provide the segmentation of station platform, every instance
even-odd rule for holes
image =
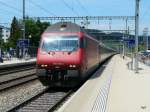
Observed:
[[[13,66],[25,64],[25,63],[30,64],[31,62],[31,64],[36,62],[36,58],[32,58],[27,60],[25,59],[12,58],[9,60],[3,61],[3,63],[0,62],[0,68],[5,67]]]
[[[110,61],[102,66],[85,84],[61,107],[58,111],[59,112],[150,112],[150,67],[145,65],[141,63],[139,63],[139,73],[135,73],[135,71],[129,69],[127,65],[131,60],[128,58],[122,59],[119,55],[115,55]]]

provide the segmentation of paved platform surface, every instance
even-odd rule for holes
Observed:
[[[124,60],[119,57],[120,56],[115,56],[115,61],[113,70],[112,79],[110,90],[108,97],[108,101],[107,105],[106,112],[150,112],[150,67],[145,65],[141,63],[139,63],[139,69],[140,69],[138,74],[135,74],[135,72],[128,69],[127,64],[130,60],[131,59],[127,58]]]
[[[109,62],[103,66],[101,68],[94,76],[90,79],[72,96],[58,111],[59,112],[150,112],[150,67],[140,63],[139,69],[140,69],[138,74],[135,74],[135,72],[129,69],[128,70],[127,64],[131,61],[128,57],[123,60],[120,56],[121,55],[115,55]]]
[[[15,64],[20,63],[25,63],[32,62],[36,61],[36,58],[32,58],[27,60],[23,59],[12,58],[11,60],[4,61],[2,64],[0,61],[0,66],[3,65]]]

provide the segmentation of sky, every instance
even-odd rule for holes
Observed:
[[[37,17],[60,16],[134,16],[135,14],[135,0],[25,0],[26,4],[26,16],[33,17]],[[22,18],[22,0],[0,0],[0,23],[11,23],[13,16],[15,16],[18,18]],[[140,32],[141,34],[143,30],[146,26],[150,29],[150,0],[141,0],[140,3]],[[110,22],[111,24],[111,28],[114,29],[124,29],[125,25],[124,21],[121,20],[117,21],[100,21],[99,24],[95,21],[88,26],[92,28],[103,29],[108,29],[109,27]],[[133,28],[134,30],[134,22],[133,21],[128,23],[132,30]]]

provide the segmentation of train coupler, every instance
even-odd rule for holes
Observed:
[[[68,80],[68,76],[64,76],[64,79],[65,81]]]

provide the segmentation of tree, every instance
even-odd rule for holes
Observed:
[[[16,47],[16,43],[19,38],[21,38],[21,28],[19,23],[17,19],[16,18],[15,16],[12,21],[10,33],[10,37],[8,41],[8,46],[11,47],[15,48]]]
[[[27,39],[29,38],[32,43],[32,45],[37,46],[39,45],[40,37],[43,32],[50,24],[47,22],[42,22],[39,20],[36,21],[32,19],[28,19],[26,20],[25,21],[25,38]],[[17,19],[15,16],[12,21],[10,35],[10,37],[8,41],[5,46],[7,46],[9,49],[9,47],[16,48],[16,46],[17,40],[22,38],[22,22],[24,21],[20,20],[17,20]]]
[[[26,25],[26,37],[29,38],[30,38],[30,40],[32,44],[32,45],[37,46],[39,45],[39,43],[41,35],[46,28],[50,25],[48,22],[42,22],[39,20],[36,21],[31,19],[29,19],[25,21]]]
[[[32,38],[30,38],[30,39],[34,45],[37,45],[38,37],[38,30],[39,30],[37,26],[35,21],[31,19],[30,20],[26,20],[25,22],[26,26],[26,38],[29,38],[30,34]]]

